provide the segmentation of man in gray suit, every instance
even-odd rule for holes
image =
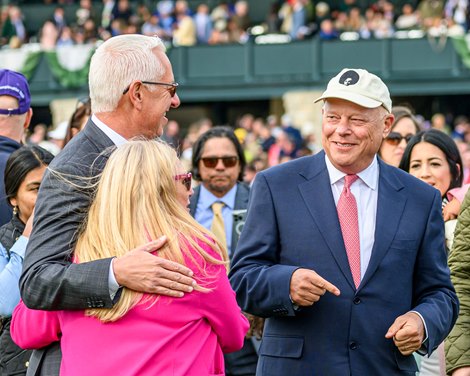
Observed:
[[[224,126],[217,126],[202,134],[193,146],[192,163],[192,172],[195,180],[201,181],[201,185],[194,189],[194,193],[190,200],[190,213],[201,225],[212,230],[217,237],[217,231],[214,227],[214,219],[217,215],[216,205],[220,205],[223,219],[223,229],[219,240],[226,244],[230,259],[235,248],[243,226],[249,197],[249,187],[242,182],[244,168],[246,164],[242,147],[232,129]],[[246,338],[244,346],[240,351],[225,355],[226,371],[227,376],[254,375],[258,358],[252,342]]]
[[[113,147],[121,144],[134,137],[154,138],[160,136],[167,121],[166,112],[180,105],[171,65],[165,53],[164,46],[159,38],[140,35],[123,35],[109,39],[98,48],[92,58],[89,75],[89,86],[93,114],[86,126],[64,149],[54,160],[44,177],[37,201],[33,229],[26,253],[20,284],[22,299],[29,308],[48,310],[67,310],[112,307],[120,297],[120,290],[122,286],[144,293],[154,293],[180,297],[192,291],[195,284],[190,270],[182,265],[155,256],[150,252],[161,247],[166,239],[156,239],[133,250],[124,256],[83,263],[71,263],[77,234],[85,218],[92,200],[93,190],[88,188],[102,170]],[[49,349],[34,353],[28,374],[57,375],[60,356],[57,344]],[[48,351],[53,353],[51,357],[44,356]]]

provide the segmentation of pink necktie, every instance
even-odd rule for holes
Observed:
[[[344,187],[339,199],[337,206],[338,215],[341,228],[346,251],[351,271],[356,288],[359,286],[361,278],[360,251],[360,244],[358,220],[358,213],[356,200],[349,187],[358,179],[358,175],[346,175]]]

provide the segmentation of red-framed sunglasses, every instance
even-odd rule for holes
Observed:
[[[190,191],[192,186],[192,174],[191,172],[187,172],[189,173],[179,174],[174,176],[175,181],[181,181],[182,183],[188,191]]]

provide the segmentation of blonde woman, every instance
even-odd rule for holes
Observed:
[[[16,308],[12,324],[13,339],[22,347],[29,348],[41,347],[60,338],[62,352],[61,375],[179,375],[183,376],[224,375],[223,353],[235,351],[242,347],[248,323],[237,304],[226,274],[227,256],[226,251],[207,230],[196,222],[181,203],[178,184],[187,184],[187,175],[178,173],[179,166],[176,154],[169,146],[157,141],[132,141],[119,147],[110,157],[98,183],[95,199],[91,206],[86,223],[78,239],[75,251],[76,262],[87,262],[108,257],[121,257],[138,245],[163,236],[168,238],[166,245],[157,251],[159,256],[180,263],[192,269],[198,284],[193,292],[179,299],[137,292],[123,287],[119,301],[111,308],[90,309],[83,311],[60,311],[56,313],[30,310],[21,304]]]

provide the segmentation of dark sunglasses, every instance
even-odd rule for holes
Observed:
[[[190,191],[192,186],[192,173],[188,172],[190,173],[179,174],[175,176],[174,177],[175,181],[181,181],[187,190],[188,191]]]
[[[176,94],[177,89],[179,85],[178,83],[174,82],[175,83],[156,82],[145,81],[141,81],[142,84],[159,85],[163,86],[167,86],[171,97],[174,97]],[[126,87],[127,88],[123,91],[123,95],[127,93],[129,91],[130,85]]]
[[[219,160],[222,160],[223,164],[226,168],[234,167],[237,163],[238,161],[238,157],[234,156],[227,156],[225,157],[209,157],[201,158],[202,161],[205,167],[210,168],[215,168],[217,165]]]
[[[402,140],[404,139],[407,144],[413,136],[414,135],[409,134],[405,136],[403,136],[399,133],[395,132],[391,132],[385,139],[386,142],[391,145],[395,146],[399,145]]]

